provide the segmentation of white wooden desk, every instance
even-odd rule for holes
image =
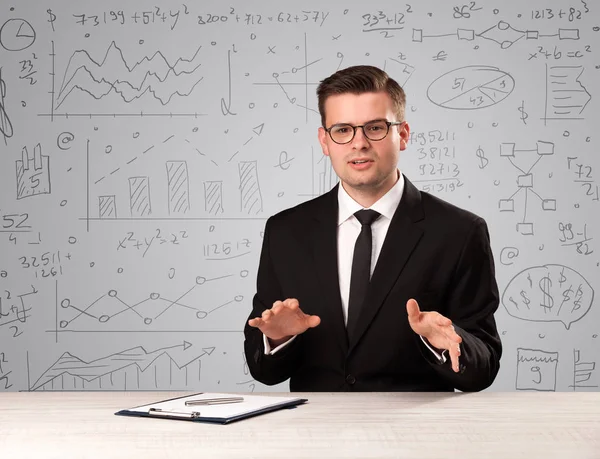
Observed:
[[[337,394],[326,393],[292,394],[308,398],[310,403],[291,410],[283,410],[225,425],[215,425],[183,421],[115,416],[115,411],[185,394],[161,392],[109,392],[47,393],[0,393],[0,458],[129,458],[269,458],[403,457],[428,458],[553,458],[570,459],[600,458],[600,393],[541,393],[531,392],[454,394],[420,393],[367,393]]]

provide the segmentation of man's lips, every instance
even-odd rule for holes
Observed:
[[[356,158],[349,161],[347,162],[352,163],[356,163],[358,162],[359,164],[363,162],[373,162],[373,160],[369,158]]]

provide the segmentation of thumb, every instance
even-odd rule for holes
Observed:
[[[315,315],[311,315],[306,317],[306,324],[309,328],[313,328],[319,325],[321,321],[320,317],[319,317]]]
[[[406,305],[407,307],[407,311],[409,318],[409,320],[413,320],[417,319],[420,313],[420,310],[418,304],[416,300],[411,298],[412,299],[409,299]]]

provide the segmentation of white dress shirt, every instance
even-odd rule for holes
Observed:
[[[339,283],[343,312],[344,322],[347,323],[351,273],[355,242],[361,232],[361,224],[354,215],[357,211],[365,209],[351,197],[340,183],[338,190],[338,219],[337,238],[338,272]],[[401,200],[404,189],[404,177],[398,170],[398,179],[393,187],[382,197],[372,205],[369,209],[377,211],[380,215],[371,225],[372,235],[372,248],[370,276],[373,273],[387,233],[393,216]],[[293,341],[294,337],[271,350],[268,339],[264,336],[265,354],[273,354]],[[441,362],[446,362],[445,354],[441,355],[432,348],[423,337],[421,337],[424,343]]]

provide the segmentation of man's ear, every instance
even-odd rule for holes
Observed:
[[[400,144],[400,149],[401,151],[406,149],[408,145],[408,143],[410,136],[410,128],[409,124],[405,122],[403,125],[399,126]]]
[[[329,154],[327,142],[327,138],[328,134],[327,133],[323,127],[319,127],[318,132],[318,138],[324,155],[329,156]]]

